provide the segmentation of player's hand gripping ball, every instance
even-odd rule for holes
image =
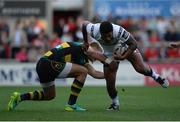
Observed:
[[[122,55],[124,53],[126,53],[124,52],[128,49],[123,45],[121,44],[117,44],[114,49],[113,53],[116,55]]]

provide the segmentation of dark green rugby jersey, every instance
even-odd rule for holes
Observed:
[[[43,57],[45,57],[51,60],[59,62],[68,62],[75,63],[80,65],[84,65],[84,64],[88,63],[88,61],[87,57],[84,53],[82,46],[82,43],[74,42],[65,42],[57,46],[49,51],[45,53]]]

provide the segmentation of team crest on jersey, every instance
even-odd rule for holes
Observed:
[[[60,72],[63,67],[63,64],[62,64],[59,62],[51,62],[51,65],[54,70],[59,72],[59,70]]]

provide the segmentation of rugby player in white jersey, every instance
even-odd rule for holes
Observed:
[[[146,76],[150,76],[164,88],[166,88],[169,86],[169,82],[158,74],[150,67],[144,62],[142,56],[137,48],[137,43],[136,41],[131,34],[122,27],[113,23],[106,21],[99,23],[94,24],[87,21],[85,21],[82,26],[82,30],[83,36],[86,46],[88,49],[88,45],[94,42],[98,46],[104,50],[104,56],[107,56],[106,60],[104,64],[104,73],[106,81],[107,90],[109,95],[112,100],[112,104],[110,106],[107,110],[119,110],[119,102],[118,93],[115,86],[117,70],[118,70],[119,61],[122,60],[126,59],[132,64],[134,68],[137,72]],[[122,55],[118,54],[114,54],[113,51],[114,47],[119,43],[124,45],[127,49],[127,51]]]

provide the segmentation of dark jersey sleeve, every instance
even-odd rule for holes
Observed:
[[[70,42],[66,42],[54,48],[44,54],[44,57],[46,57],[51,60],[61,62],[68,62],[75,63],[81,65],[83,65],[87,63],[88,62],[88,58],[87,57],[84,53],[83,49],[82,48],[82,43]]]

